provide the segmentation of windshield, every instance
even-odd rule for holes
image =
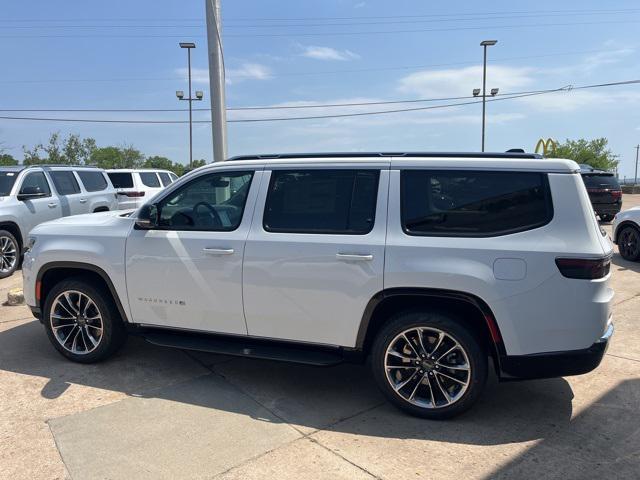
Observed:
[[[0,196],[7,196],[9,195],[17,177],[17,172],[0,171]]]

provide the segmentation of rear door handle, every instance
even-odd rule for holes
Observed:
[[[339,260],[346,261],[372,261],[374,257],[373,256],[372,254],[353,254],[337,253],[335,257]]]
[[[48,202],[48,207],[51,208],[55,208],[57,205],[57,203],[53,202],[49,203]]]
[[[212,255],[220,256],[221,255],[231,255],[234,253],[234,249],[230,248],[217,248],[205,247],[203,250],[205,254]]]
[[[86,198],[82,198],[78,201],[83,204],[87,202],[87,199]]]

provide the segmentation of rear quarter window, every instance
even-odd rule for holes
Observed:
[[[118,189],[127,188],[133,188],[133,178],[131,173],[127,172],[108,172],[108,175],[114,188]]]
[[[94,192],[101,191],[106,189],[108,185],[106,180],[102,172],[98,171],[77,171],[79,177],[85,188],[86,192]]]
[[[140,179],[145,186],[153,188],[160,188],[161,186],[158,177],[155,172],[139,172]]]
[[[427,170],[406,170],[401,173],[401,218],[403,230],[409,235],[428,236],[483,237],[504,235],[537,228],[548,223],[553,216],[552,202],[546,174],[530,172],[431,171]]]

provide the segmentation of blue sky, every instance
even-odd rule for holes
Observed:
[[[481,85],[482,39],[497,39],[499,43],[489,50],[488,88],[497,87],[504,93],[638,79],[640,6],[637,2],[545,1],[428,2],[415,0],[272,0],[222,0],[228,107],[347,103],[465,96]],[[160,0],[56,1],[35,0],[28,2],[2,2],[0,53],[2,61],[0,109],[123,108],[181,108],[187,105],[175,99],[175,90],[185,90],[186,53],[177,46],[179,41],[196,41],[193,62],[195,89],[205,90],[205,101],[195,107],[208,107],[207,63],[203,0],[175,1]],[[480,150],[480,104],[451,108],[374,116],[229,125],[229,154],[305,151],[412,150]],[[487,150],[501,151],[518,146],[532,151],[538,138],[608,137],[621,162],[620,175],[633,176],[634,146],[640,142],[640,85],[564,92],[488,104]],[[0,120],[0,141],[12,155],[22,159],[22,146],[46,141],[51,131],[95,137],[99,145],[132,144],[148,155],[164,155],[186,163],[188,156],[187,125],[78,124]],[[229,119],[319,115],[360,112],[420,106],[419,104],[264,111],[230,111]],[[4,113],[0,115],[151,120],[186,120],[183,112],[89,113]],[[211,127],[200,124],[194,128],[194,157],[211,160]],[[198,112],[195,119],[207,119],[207,112]]]

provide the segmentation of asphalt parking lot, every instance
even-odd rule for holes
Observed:
[[[354,365],[320,368],[209,355],[159,348],[133,337],[114,359],[98,365],[77,365],[64,360],[49,343],[43,329],[25,307],[0,306],[0,478],[17,479],[221,478],[226,479],[486,479],[490,478],[635,479],[640,478],[640,263],[625,262],[616,252],[613,269],[615,336],[600,368],[589,374],[576,377],[499,384],[491,380],[480,403],[470,412],[449,422],[432,422],[409,417],[388,405],[377,391],[365,366]],[[0,299],[5,300],[8,289],[21,286],[21,275],[0,281]],[[640,196],[624,195],[624,209],[640,204]]]

